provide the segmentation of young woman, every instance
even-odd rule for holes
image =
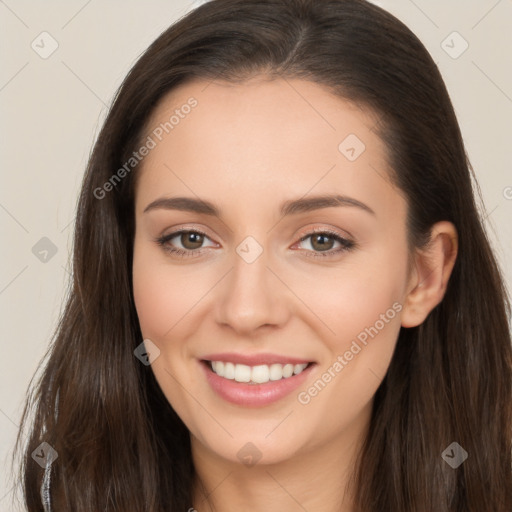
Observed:
[[[472,185],[473,177],[454,112],[439,71],[423,45],[402,23],[385,11],[363,0],[214,0],[196,9],[163,33],[137,62],[122,85],[96,143],[84,179],[76,219],[73,284],[43,372],[27,400],[22,425],[30,427],[20,469],[28,511],[220,511],[401,512],[510,511],[512,504],[512,357],[507,293],[477,210]]]

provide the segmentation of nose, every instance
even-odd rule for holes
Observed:
[[[233,257],[233,267],[218,288],[216,318],[218,324],[228,326],[237,333],[245,336],[254,335],[259,329],[272,327],[276,328],[284,325],[289,317],[289,291],[273,270],[268,265],[267,253],[264,251],[255,261],[249,262],[245,260],[236,253]]]

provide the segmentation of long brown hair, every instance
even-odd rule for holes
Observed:
[[[97,192],[132,155],[152,111],[164,94],[191,79],[242,81],[256,74],[311,80],[381,116],[378,132],[387,146],[393,181],[404,193],[408,202],[408,234],[411,247],[421,247],[428,239],[429,228],[439,220],[453,221],[459,233],[459,253],[444,299],[420,326],[401,330],[390,368],[376,394],[369,433],[354,471],[356,510],[363,512],[511,511],[512,505],[512,353],[508,319],[511,306],[474,197],[481,200],[450,99],[437,66],[416,36],[391,14],[363,0],[214,0],[192,11],[159,36],[133,67],[120,88],[92,152],[80,193],[73,246],[73,277],[65,307],[49,351],[40,366],[41,375],[29,388],[16,448],[24,441],[20,472],[28,512],[43,511],[40,490],[44,471],[30,456],[44,440],[59,454],[51,466],[50,492],[53,511],[187,511],[192,505],[193,468],[188,430],[163,395],[149,366],[142,365],[133,352],[142,340],[132,293],[131,272],[134,231],[134,196],[136,167],[99,199]],[[467,460],[454,470],[441,455],[455,441],[469,454]]]

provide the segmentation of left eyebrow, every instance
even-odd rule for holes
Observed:
[[[281,215],[286,216],[325,208],[336,207],[357,207],[373,215],[376,215],[374,211],[368,206],[357,199],[341,195],[321,195],[287,201],[281,206]]]
[[[377,215],[370,207],[358,200],[347,196],[337,195],[319,195],[306,198],[285,201],[281,206],[280,211],[283,217],[311,211],[333,207],[356,207],[373,215]],[[220,209],[212,203],[208,201],[189,197],[163,197],[152,202],[144,209],[144,213],[156,209],[172,209],[191,212],[201,214],[220,217]]]

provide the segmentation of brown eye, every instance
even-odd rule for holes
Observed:
[[[322,230],[309,233],[300,239],[300,244],[303,245],[304,254],[309,257],[324,257],[333,256],[352,249],[356,246],[355,242],[344,238],[338,234],[333,232]]]
[[[215,246],[215,245],[206,234],[196,230],[180,230],[155,239],[155,242],[167,252],[180,257],[193,257],[201,255],[204,249]],[[206,242],[209,242],[209,245],[202,245]]]
[[[311,246],[316,250],[320,251],[324,251],[332,249],[335,242],[334,238],[326,234],[316,234],[311,236]]]
[[[180,236],[180,241],[182,245],[185,249],[189,249],[192,250],[197,249],[201,247],[204,241],[204,235],[197,232],[189,231],[187,232],[182,232]]]

